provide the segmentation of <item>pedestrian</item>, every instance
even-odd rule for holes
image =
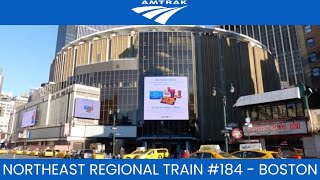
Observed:
[[[183,160],[184,159],[188,157],[187,149],[186,151],[185,149],[182,155]]]
[[[120,149],[120,158],[123,158],[123,155],[125,155],[125,150],[122,146]]]

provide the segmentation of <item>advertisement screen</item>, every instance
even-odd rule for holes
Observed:
[[[99,119],[100,117],[100,101],[91,100],[87,99],[77,98],[75,100],[75,108],[74,117],[92,119]]]
[[[21,127],[23,128],[26,127],[33,126],[35,125],[36,117],[36,109],[33,109],[33,110],[26,112],[23,114],[22,123]]]
[[[144,120],[188,120],[189,118],[188,113],[188,92],[187,77],[145,77],[144,87],[145,85],[144,94]]]

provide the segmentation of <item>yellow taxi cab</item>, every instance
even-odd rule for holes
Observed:
[[[41,149],[40,151],[39,149],[38,156],[39,157],[44,157],[44,155],[45,149]]]
[[[54,150],[52,149],[45,149],[43,153],[43,157],[54,157]]]
[[[167,148],[155,148],[147,150],[143,153],[135,156],[134,159],[165,159],[169,158],[169,152]]]
[[[28,150],[29,149],[24,149],[22,153],[24,155],[26,155]]]
[[[0,149],[0,154],[9,154],[9,150],[5,149]]]
[[[60,152],[56,150],[55,152],[55,156],[58,158],[65,158],[66,155],[68,151],[60,151]]]
[[[281,157],[278,152],[273,151],[259,150],[241,150],[230,154],[232,155],[239,158],[252,159],[276,159],[281,158]]]
[[[30,155],[31,151],[31,149],[30,151],[29,149],[25,151],[26,156],[27,155]]]
[[[188,159],[234,159],[237,158],[225,152],[217,152],[213,150],[201,150],[203,151],[198,151],[189,155]]]
[[[70,151],[66,151],[65,157],[63,158],[70,159],[74,158],[75,154],[76,156],[77,151],[76,150],[72,150]]]
[[[127,154],[123,155],[122,159],[133,159],[138,155],[144,154],[143,153],[147,150],[143,148],[137,148],[137,149],[129,154]]]
[[[69,159],[71,159],[72,151],[66,151],[65,154],[64,158]]]
[[[30,156],[38,156],[39,154],[39,150],[37,149],[35,149],[30,152]]]
[[[9,152],[9,154],[15,154],[16,150],[17,149],[10,149]]]
[[[60,154],[60,152],[63,152],[58,149],[53,149],[54,155],[54,157],[57,157],[58,154]]]
[[[23,155],[24,151],[21,149],[17,149],[15,152],[16,155]]]
[[[221,151],[220,146],[218,145],[201,145],[199,150],[191,154],[186,158],[191,159],[234,159],[237,158],[225,152]]]
[[[104,153],[94,153],[93,155],[93,159],[105,159],[106,158]]]

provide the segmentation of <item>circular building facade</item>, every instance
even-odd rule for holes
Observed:
[[[137,139],[124,139],[123,144],[136,143],[150,147],[169,147],[173,153],[185,149],[190,149],[193,143],[208,143],[224,141],[220,130],[224,128],[223,119],[223,104],[222,97],[226,95],[227,103],[227,122],[236,124],[243,120],[243,115],[232,106],[240,96],[265,92],[280,89],[278,64],[268,50],[256,40],[243,35],[216,28],[210,29],[194,26],[130,26],[100,32],[84,37],[72,42],[61,50],[51,64],[50,81],[57,84],[57,90],[76,83],[101,88],[100,98],[101,106],[99,125],[113,125],[113,112],[117,112],[116,117],[116,126],[137,126]],[[169,84],[163,84],[163,81],[173,81],[180,83],[173,94]],[[111,137],[99,138],[98,141],[107,143],[111,141]],[[217,96],[212,96],[213,87],[219,90]],[[229,88],[232,83],[235,89],[234,93],[229,93]],[[159,101],[159,106],[153,104],[154,100]],[[182,104],[181,97],[187,98]],[[169,106],[161,106],[165,103]]]

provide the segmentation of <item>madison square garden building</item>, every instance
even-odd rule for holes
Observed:
[[[280,89],[279,70],[277,62],[265,46],[250,37],[216,28],[210,29],[194,26],[129,26],[104,31],[89,35],[76,40],[65,46],[56,56],[51,65],[50,82],[55,83],[56,92],[73,84],[80,84],[100,88],[100,117],[97,121],[99,126],[112,126],[115,118],[116,127],[133,127],[137,129],[135,135],[130,137],[116,137],[120,144],[129,151],[138,146],[157,147],[168,147],[173,154],[185,149],[198,148],[198,144],[209,143],[219,143],[223,144],[224,138],[220,131],[224,128],[223,117],[223,104],[222,95],[226,94],[227,106],[227,123],[240,127],[239,123],[244,121],[241,111],[233,107],[237,99],[241,96],[266,92]],[[88,140],[102,143],[110,146],[113,138],[109,136],[103,137],[89,137]],[[217,91],[217,96],[212,95],[213,86]],[[234,94],[229,91],[231,85],[235,88]]]

